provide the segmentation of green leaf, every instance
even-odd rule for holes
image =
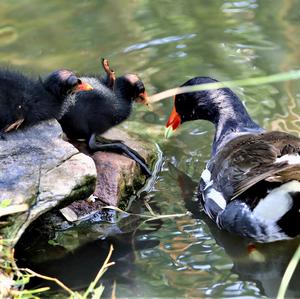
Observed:
[[[104,287],[101,283],[101,285],[93,290],[93,294],[91,298],[92,299],[100,299],[102,294],[104,290]]]

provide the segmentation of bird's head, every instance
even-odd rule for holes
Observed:
[[[193,120],[201,119],[213,121],[213,119],[217,116],[218,112],[218,108],[222,103],[223,100],[226,101],[226,95],[227,89],[221,88],[223,89],[206,90],[179,94],[174,97],[174,104],[173,108],[166,125],[166,129],[165,136],[168,137],[172,135],[172,134],[182,123]],[[188,86],[212,83],[218,82],[217,80],[207,77],[196,77],[184,83],[181,87]]]
[[[116,88],[121,92],[122,96],[132,101],[135,101],[139,103],[148,104],[149,98],[147,92],[146,93],[144,84],[138,76],[134,74],[127,74],[125,75],[117,78],[116,81]]]
[[[81,91],[86,91],[94,89],[92,86],[86,83],[82,82],[82,80],[77,77],[72,71],[64,69],[60,69],[53,72],[48,75],[43,81],[43,86],[51,93],[57,98],[62,99],[62,100],[71,93]]]

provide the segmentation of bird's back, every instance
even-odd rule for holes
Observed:
[[[219,187],[225,191],[226,200],[230,200],[238,196],[257,183],[262,180],[271,181],[284,182],[295,179],[300,179],[299,175],[292,172],[288,171],[289,175],[286,174],[286,170],[300,166],[300,138],[283,132],[274,131],[257,134],[244,134],[228,142],[215,156],[210,162],[212,178]],[[231,187],[227,189],[225,182],[230,182]]]
[[[295,136],[282,132],[267,132],[256,134],[243,134],[233,139],[223,146],[209,162],[206,169],[202,175],[199,187],[206,213],[221,227],[233,232],[254,238],[261,241],[271,241],[290,237],[294,237],[300,233],[299,223],[300,219],[300,139]]]
[[[14,71],[6,69],[0,69],[0,101],[2,102],[7,101],[11,101],[11,99],[14,99],[17,103],[17,101],[21,102],[23,97],[24,92],[26,92],[26,90],[30,84],[33,84],[33,81],[28,78],[21,73],[17,71]]]
[[[6,69],[0,69],[0,131],[7,125],[17,120],[19,116],[19,107],[24,104],[25,97],[28,92],[29,86],[34,83],[28,78],[18,71],[14,71]]]
[[[102,134],[110,128],[116,125],[128,117],[131,108],[130,106],[127,112],[122,111],[128,107],[124,107],[122,98],[118,97],[111,89],[102,84],[100,80],[96,78],[85,77],[81,80],[93,86],[93,90],[77,93],[74,103],[64,115],[61,119],[60,122],[65,133],[72,139],[88,139],[93,133]]]

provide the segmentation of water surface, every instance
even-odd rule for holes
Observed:
[[[66,67],[84,74],[100,73],[99,57],[107,57],[117,74],[134,71],[140,75],[151,93],[174,87],[197,75],[211,76],[220,80],[228,80],[259,76],[300,68],[300,2],[291,0],[237,1],[176,0],[136,1],[107,0],[79,1],[2,0],[0,4],[0,64],[13,66],[35,76],[43,75],[57,68]],[[132,229],[113,237],[97,239],[98,227],[88,234],[87,227],[75,233],[78,239],[84,239],[88,235],[93,242],[87,242],[81,248],[69,252],[65,250],[74,240],[74,232],[69,232],[69,240],[64,233],[63,240],[56,240],[60,246],[48,246],[48,251],[32,252],[33,260],[30,265],[37,270],[58,277],[74,289],[85,288],[100,267],[110,243],[115,245],[114,259],[117,264],[106,273],[105,280],[108,295],[115,280],[117,298],[158,297],[182,298],[227,297],[259,298],[263,296],[274,297],[287,264],[299,240],[257,246],[257,255],[249,254],[246,241],[220,231],[201,213],[193,200],[195,188],[204,165],[209,158],[213,131],[212,125],[199,121],[184,125],[174,137],[166,142],[163,138],[163,129],[172,105],[172,98],[159,103],[150,111],[142,107],[137,107],[130,120],[124,126],[159,144],[164,154],[164,164],[152,191],[145,197],[139,199],[138,212],[146,211],[142,201],[146,199],[154,210],[162,214],[184,213],[188,210],[193,211],[195,215],[143,224],[134,235]],[[253,118],[268,129],[280,129],[299,134],[299,108],[300,82],[286,82],[256,87],[239,88],[235,90],[242,98]],[[288,297],[300,297],[299,268],[290,286]],[[36,256],[40,255],[49,257],[51,262]]]

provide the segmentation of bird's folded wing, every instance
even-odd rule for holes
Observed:
[[[300,159],[298,155],[300,151],[300,139],[285,133],[277,132],[271,132],[252,136],[248,135],[239,137],[240,140],[235,140],[231,147],[229,142],[226,150],[216,156],[214,160],[212,172],[212,178],[222,192],[227,201],[232,200],[259,182],[263,180],[270,182],[285,182],[295,179],[300,181]],[[292,161],[288,157],[293,157]]]

